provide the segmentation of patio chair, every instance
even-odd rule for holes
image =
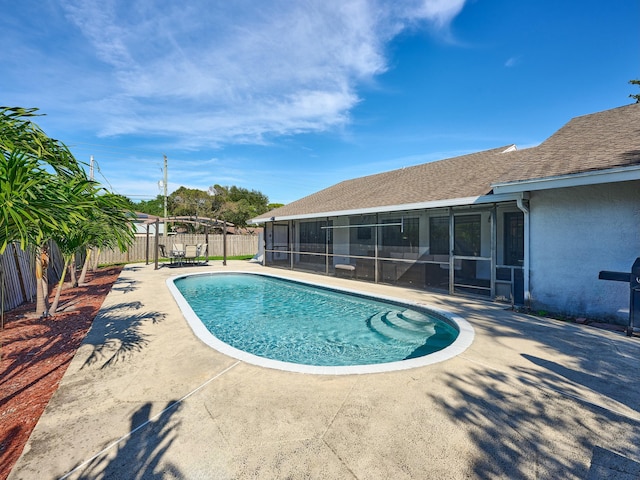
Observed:
[[[186,245],[184,252],[184,259],[187,263],[191,262],[194,263],[198,255],[197,246],[195,245]]]
[[[160,251],[161,258],[168,258],[170,262],[170,265],[173,265],[176,261],[180,262],[180,257],[176,257],[173,250],[168,252],[167,253],[166,246],[163,244],[158,244]]]
[[[183,244],[176,244],[174,243],[170,252],[169,251],[169,256],[171,264],[178,263],[176,264],[182,265],[185,254],[184,248]]]
[[[198,257],[204,257],[204,259],[202,263],[206,264],[208,261],[208,244],[204,243],[206,244],[201,244],[198,248]]]

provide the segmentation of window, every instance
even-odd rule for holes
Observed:
[[[481,214],[474,214],[472,215],[457,215],[454,219],[454,237],[455,245],[454,254],[462,256],[479,256],[481,252]]]
[[[504,214],[504,265],[522,266],[524,259],[524,216],[523,212],[509,212]]]
[[[289,229],[287,224],[273,224],[273,248],[283,247],[288,248],[288,243]]]
[[[389,250],[401,250],[407,252],[417,252],[419,244],[419,218],[406,218],[402,219],[387,219],[382,222],[381,231],[381,244],[384,249]],[[383,224],[393,224],[388,226]]]
[[[361,255],[367,254],[373,248],[374,240],[373,231],[374,227],[370,226],[376,223],[376,215],[368,215],[366,216],[358,216],[350,217],[350,224],[351,228],[349,230],[351,250],[352,254]]]
[[[430,217],[429,222],[429,252],[433,255],[449,255],[449,218],[447,215],[442,217]]]
[[[372,231],[371,227],[359,227],[356,229],[357,233],[357,239],[360,240],[371,240],[372,236]]]
[[[326,226],[326,221],[319,221],[315,222],[301,222],[299,226],[300,234],[300,251],[303,252],[324,253],[325,251],[326,230],[322,227]]]

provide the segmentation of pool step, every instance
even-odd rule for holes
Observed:
[[[407,309],[402,312],[402,317],[407,321],[419,324],[429,323],[430,324],[434,323],[434,319],[430,316],[424,313],[415,310],[411,310]]]
[[[454,334],[453,329],[446,326],[441,322],[437,322],[430,316],[414,310],[406,310],[401,313],[401,317],[406,320],[411,324],[424,326],[421,328],[433,328],[434,334],[428,337],[429,345],[441,349],[451,344],[452,336],[457,336],[457,333]]]
[[[379,312],[368,319],[367,324],[370,329],[384,338],[419,345],[424,344],[427,339],[435,334],[435,326],[433,322],[428,322],[422,318],[422,325],[413,319],[408,320],[404,312],[390,311],[385,312]]]
[[[430,332],[434,333],[434,321],[427,316],[411,310],[407,310],[403,312],[391,311],[386,314],[383,319],[386,323],[390,324],[398,328],[422,333],[426,332]],[[421,315],[421,317],[417,317],[417,315]]]

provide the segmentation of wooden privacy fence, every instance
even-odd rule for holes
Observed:
[[[127,252],[122,253],[117,250],[101,250],[98,259],[98,264],[110,264],[146,261],[147,244],[149,251],[149,261],[152,262],[154,258],[155,236],[138,236]],[[202,234],[180,234],[166,236],[166,244],[164,236],[160,235],[157,242],[165,247],[167,254],[172,248],[173,244],[192,245],[208,243],[208,257],[223,256],[223,234],[210,234],[206,236]],[[228,257],[254,255],[259,251],[259,235],[226,235],[226,253]],[[158,252],[159,258],[162,258],[162,253]]]
[[[17,245],[11,243],[0,257],[0,309],[6,312],[26,302],[35,300],[36,290],[34,253],[30,250],[24,251]],[[92,267],[102,264],[124,263],[145,261],[147,249],[147,236],[136,237],[134,244],[124,254],[116,250],[108,250],[100,251],[98,258],[93,257],[91,263]],[[168,236],[166,245],[167,253],[172,247],[173,243],[182,243],[183,245],[208,243],[208,257],[223,256],[223,234],[209,234],[208,238],[203,234],[181,234]],[[261,235],[227,235],[227,257],[238,256],[255,255],[259,250]],[[59,279],[63,269],[63,258],[55,242],[49,242],[49,267],[46,272],[50,290],[54,288]],[[155,238],[150,236],[148,240],[149,257],[151,263],[154,258]],[[76,267],[81,268],[85,257],[84,253],[77,253],[76,258]],[[159,241],[161,245],[164,237],[160,235]]]
[[[7,311],[14,308],[28,301],[34,301],[36,294],[35,267],[34,251],[30,250],[22,251],[17,244],[10,244],[0,258],[0,310]],[[58,281],[63,269],[64,260],[55,242],[48,242],[49,250],[49,267],[46,272],[50,290]],[[82,259],[79,255],[76,259],[76,265],[82,265]]]

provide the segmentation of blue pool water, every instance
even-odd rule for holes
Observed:
[[[262,275],[234,273],[189,276],[176,279],[173,283],[202,323],[217,339],[239,350],[264,358],[296,364],[322,366],[344,366],[377,364],[400,361],[425,356],[446,348],[455,341],[459,333],[454,322],[441,315],[419,307],[399,304]]]

